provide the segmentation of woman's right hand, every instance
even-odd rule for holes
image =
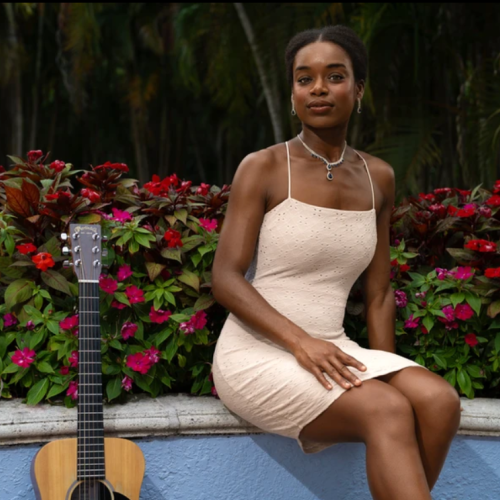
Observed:
[[[326,372],[333,380],[346,389],[350,389],[353,385],[360,386],[363,382],[346,367],[351,366],[361,371],[365,371],[366,367],[360,362],[340,349],[331,342],[309,336],[302,339],[299,345],[294,349],[293,353],[299,364],[314,375],[323,386],[329,390],[333,387],[325,377],[323,372]]]

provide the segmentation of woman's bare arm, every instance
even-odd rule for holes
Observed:
[[[216,300],[243,322],[275,343],[293,353],[302,339],[310,335],[272,307],[254,287],[246,280],[245,276],[253,257],[260,229],[265,213],[267,193],[267,181],[270,177],[269,172],[274,167],[276,160],[272,151],[262,150],[244,157],[234,176],[225,217],[212,269],[212,292]]]

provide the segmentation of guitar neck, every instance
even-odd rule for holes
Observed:
[[[78,479],[97,478],[105,478],[104,437],[102,393],[102,375],[99,288],[98,282],[79,281],[79,373],[78,396],[78,423],[77,448],[78,452],[77,475]]]

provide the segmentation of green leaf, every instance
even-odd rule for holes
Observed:
[[[431,315],[427,315],[422,321],[422,322],[426,329],[430,332],[435,323],[435,321]]]
[[[116,377],[108,381],[106,388],[106,391],[108,398],[109,401],[119,396],[122,390],[120,377]]]
[[[43,399],[47,392],[49,387],[49,378],[44,378],[35,384],[29,391],[27,395],[27,405],[35,405],[39,403]]]
[[[123,350],[123,346],[119,340],[115,339],[110,342],[109,343],[110,346],[118,350]]]
[[[489,305],[487,309],[487,315],[491,318],[495,318],[500,312],[500,300],[496,300],[498,301],[495,301],[490,304]]]
[[[215,302],[215,300],[212,295],[201,295],[197,300],[194,305],[194,310],[197,311],[206,309],[213,305]]]
[[[14,363],[10,363],[3,371],[2,373],[5,374],[10,374],[15,373],[19,371],[21,367],[18,365]]]
[[[481,301],[480,297],[477,296],[468,291],[464,293],[466,294],[466,300],[467,302],[476,313],[479,317],[480,313],[481,305]]]
[[[467,371],[472,377],[477,378],[485,377],[486,376],[481,374],[481,369],[479,366],[475,365],[466,365],[466,367],[465,367]]]
[[[68,383],[62,384],[54,384],[50,389],[47,395],[47,399],[49,399],[59,394],[68,388],[69,384],[69,381]]]
[[[34,334],[30,341],[30,349],[36,349],[40,343],[44,340],[45,335],[46,331],[43,327],[42,329]]]
[[[129,244],[128,249],[131,254],[137,253],[139,251],[140,247],[139,243],[134,239],[134,240],[131,240]]]
[[[165,299],[171,304],[175,307],[176,305],[176,301],[174,295],[170,292],[166,290],[163,293]]]
[[[462,292],[456,292],[458,293],[453,293],[450,297],[450,299],[454,308],[455,308],[457,304],[459,304],[464,300],[465,296],[466,295]]]
[[[199,290],[200,280],[199,276],[195,273],[184,268],[183,273],[183,274],[177,277],[178,280],[194,289],[199,293]]]
[[[118,302],[125,304],[130,306],[131,305],[128,299],[126,294],[123,292],[115,292],[114,296]]]
[[[11,310],[11,309],[15,304],[24,302],[32,297],[33,291],[30,280],[24,279],[18,279],[10,284],[6,289],[4,297],[6,309],[7,312]]]
[[[153,281],[157,278],[166,266],[166,265],[153,262],[146,262],[146,267],[148,275],[150,280]]]
[[[60,329],[59,322],[51,320],[49,320],[46,324],[47,329],[52,333],[56,335],[60,333]]]
[[[69,284],[65,277],[59,273],[55,271],[49,269],[46,271],[41,273],[41,277],[44,282],[49,286],[68,295],[72,296],[70,289]]]
[[[177,219],[182,221],[185,225],[188,213],[186,209],[183,208],[175,211],[174,210],[174,215]]]
[[[164,342],[172,333],[172,328],[168,327],[157,334],[154,339],[154,343],[156,347],[159,347],[163,341]]]
[[[179,365],[182,369],[185,366],[186,362],[186,357],[178,353],[177,356]]]
[[[170,340],[165,349],[164,353],[168,362],[170,363],[176,353],[178,348],[176,336],[174,335]]]
[[[203,257],[199,254],[194,254],[191,256],[191,260],[194,266],[197,267],[202,258]]]
[[[454,388],[456,384],[456,370],[455,368],[449,371],[444,375],[444,379],[448,381]]]
[[[202,256],[211,251],[212,249],[210,245],[206,245],[202,246],[197,249],[201,256]]]
[[[500,332],[498,332],[495,338],[495,342],[494,343],[495,349],[498,355],[499,352],[500,354]]]
[[[146,235],[138,233],[135,233],[134,238],[137,243],[147,248],[150,248],[150,242],[153,240]],[[153,239],[154,241],[154,236]]]
[[[161,253],[162,257],[163,257],[170,260],[175,260],[182,264],[181,254],[181,250],[178,248],[167,248],[169,247],[162,249]]]
[[[38,321],[38,322],[42,322],[43,320],[43,314],[36,308],[28,304],[24,305],[24,309],[26,312],[35,323]]]
[[[440,356],[436,354],[433,354],[433,357],[436,362],[437,365],[444,369],[447,369],[447,366],[446,359],[445,359]]]
[[[52,367],[48,362],[44,361],[42,361],[36,365],[37,368],[40,372],[45,373],[51,374],[55,373]]]
[[[460,388],[464,394],[468,394],[471,389],[471,381],[469,376],[465,370],[459,369],[457,379]]]

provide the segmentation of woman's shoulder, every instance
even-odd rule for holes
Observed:
[[[240,163],[237,169],[238,175],[243,175],[246,177],[255,177],[263,180],[263,176],[268,177],[275,169],[278,164],[283,161],[283,152],[279,150],[284,148],[284,144],[276,144],[250,153],[245,156]]]
[[[386,161],[380,158],[365,152],[357,150],[357,152],[366,160],[370,175],[377,186],[385,193],[389,193],[394,190],[395,182],[395,173],[393,167]]]

